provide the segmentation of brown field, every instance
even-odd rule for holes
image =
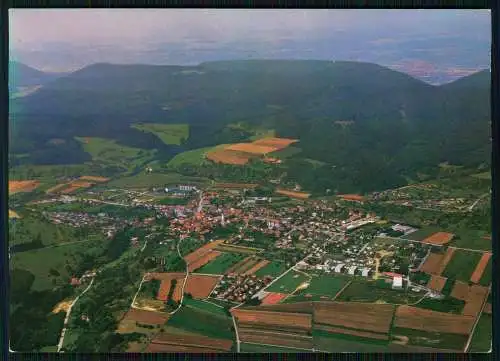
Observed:
[[[208,252],[201,257],[192,262],[188,264],[188,268],[189,272],[192,272],[200,268],[206,264],[210,262],[222,254],[221,252],[213,250],[208,250]]]
[[[250,155],[243,155],[243,154],[226,150],[218,150],[207,153],[206,158],[214,162],[226,164],[241,165],[247,164],[251,157]]]
[[[337,195],[344,200],[352,201],[356,201],[361,202],[365,200],[366,199],[362,196],[357,194],[346,194],[342,195]]]
[[[188,264],[192,262],[205,255],[210,250],[214,248],[218,245],[223,243],[225,241],[221,240],[218,240],[208,243],[194,251],[183,257],[186,262]]]
[[[37,188],[40,184],[40,182],[35,180],[26,180],[24,181],[9,181],[8,183],[9,195],[14,194],[20,192],[30,192]]]
[[[436,273],[437,275],[441,275],[444,271],[446,267],[451,260],[455,252],[455,248],[447,248],[446,253],[445,253],[443,258]]]
[[[308,314],[265,311],[235,309],[230,311],[239,322],[246,322],[250,323],[254,322],[260,324],[270,326],[280,326],[300,328],[311,330],[312,324],[312,316]]]
[[[491,315],[492,313],[492,305],[491,303],[487,303],[484,308],[484,313],[489,314]]]
[[[310,197],[310,194],[305,192],[292,191],[288,190],[281,189],[277,189],[276,192],[276,193],[288,196],[293,198],[306,199]]]
[[[468,284],[461,281],[456,281],[453,288],[451,293],[450,296],[457,299],[465,301],[469,299],[469,293],[470,289]]]
[[[249,256],[238,262],[229,268],[225,273],[226,274],[235,273],[239,274],[244,272],[250,268],[254,265],[259,262],[259,260],[251,256]]]
[[[253,306],[247,306],[239,309],[249,310],[268,311],[287,312],[296,313],[300,313],[313,314],[313,302],[305,301],[307,302],[299,302],[286,304],[282,304]]]
[[[247,153],[256,154],[260,155],[270,153],[274,151],[278,150],[278,148],[274,146],[270,146],[258,145],[254,143],[240,143],[232,144],[226,147],[225,150],[236,151]]]
[[[259,184],[241,183],[216,183],[214,187],[215,188],[220,188],[239,189],[243,189],[247,188],[252,189],[257,187],[258,185]]]
[[[161,301],[167,301],[168,295],[170,290],[171,284],[174,279],[178,281],[177,282],[174,291],[172,295],[172,299],[177,302],[181,299],[182,293],[182,285],[184,281],[184,275],[179,277],[176,273],[172,273],[170,278],[164,278],[161,280],[161,284],[156,298]]]
[[[49,194],[54,193],[58,191],[67,187],[69,187],[69,184],[65,183],[61,184],[59,184],[46,190],[46,193]]]
[[[65,194],[71,193],[81,188],[89,188],[93,186],[94,184],[95,183],[84,181],[80,181],[76,180],[66,185],[69,187],[59,192]]]
[[[241,341],[259,344],[267,344],[280,346],[284,346],[308,349],[312,349],[313,345],[312,341],[312,337],[281,332],[275,332],[264,330],[245,328],[238,330],[238,334]]]
[[[189,353],[216,353],[225,352],[219,350],[210,348],[202,347],[185,346],[179,345],[163,344],[155,343],[150,343],[145,350],[146,353],[184,353],[182,352]]]
[[[466,335],[470,333],[475,320],[474,317],[469,316],[452,314],[427,310],[405,305],[406,306],[399,306],[396,311],[396,316],[394,322],[395,327],[407,328],[432,332],[462,334]]]
[[[277,304],[282,300],[288,296],[288,294],[279,293],[275,293],[271,292],[263,299],[261,305],[272,305]]]
[[[455,234],[444,232],[437,232],[426,238],[421,242],[428,243],[438,245],[443,245],[449,243],[452,239],[454,235]]]
[[[333,333],[343,334],[356,336],[376,339],[383,340],[389,340],[389,336],[386,334],[382,334],[366,331],[361,331],[342,328],[329,326],[319,325],[314,327],[316,328],[325,331]]]
[[[57,304],[52,311],[52,313],[56,314],[62,311],[65,312],[67,312],[73,301],[71,300],[65,300],[67,301],[63,301]]]
[[[487,297],[489,291],[488,288],[477,285],[472,285],[469,289],[469,294],[464,308],[462,314],[466,316],[477,316],[480,312]]]
[[[314,312],[314,321],[318,323],[330,325],[346,327],[383,333],[388,333],[390,328],[391,323],[394,312],[394,306],[389,304],[367,304],[351,302],[315,302],[313,306]]]
[[[260,269],[264,267],[271,262],[267,260],[263,260],[256,264],[246,271],[245,271],[244,275],[251,275],[258,271]]]
[[[279,138],[272,137],[268,138],[262,138],[253,142],[252,143],[252,144],[260,146],[273,147],[279,149],[277,150],[283,149],[289,146],[294,143],[298,142],[299,141],[295,139]]]
[[[206,336],[198,335],[185,335],[169,333],[160,333],[156,338],[152,340],[153,343],[164,344],[171,344],[187,346],[203,347],[207,347],[221,350],[225,351],[229,351],[233,343],[233,340],[228,340],[211,338]]]
[[[479,282],[484,271],[492,255],[490,252],[484,252],[482,256],[475,269],[470,279],[471,282],[477,283]]]
[[[193,298],[199,298],[203,299],[209,296],[212,291],[219,280],[219,277],[215,276],[203,275],[194,275],[190,274],[188,278],[184,291],[186,293],[191,294]]]
[[[227,244],[221,244],[223,245],[218,245],[215,249],[215,250],[223,252],[232,252],[246,254],[254,254],[263,251],[263,249],[258,248],[254,248],[242,246]]]
[[[437,274],[439,271],[441,267],[440,266],[444,257],[444,255],[435,253],[430,253],[423,265],[421,266],[420,271],[423,272],[431,274]]]
[[[18,219],[22,217],[18,214],[18,213],[14,211],[9,209],[9,211],[8,215],[9,219],[12,219],[14,218]]]
[[[440,292],[443,288],[446,283],[447,279],[447,278],[435,275],[432,275],[432,276],[428,282],[427,285],[427,287],[435,291]]]
[[[98,182],[107,182],[111,179],[109,178],[97,176],[83,176],[78,179],[83,180]]]
[[[141,310],[137,309],[131,308],[127,313],[124,318],[124,320],[130,320],[135,321],[140,323],[154,325],[163,324],[169,319],[169,315],[165,313]]]
[[[154,279],[162,281],[163,280],[170,280],[174,278],[183,278],[185,275],[185,273],[179,272],[168,272],[164,273],[156,272],[151,272],[153,273],[148,273],[146,276],[146,281],[149,280]]]

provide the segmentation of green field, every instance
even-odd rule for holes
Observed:
[[[456,280],[451,279],[447,279],[445,284],[442,290],[441,291],[442,294],[446,296],[449,296],[451,293],[452,292],[455,281]]]
[[[305,282],[309,281],[310,277],[308,277],[302,273],[297,272],[292,270],[272,284],[270,287],[266,288],[266,291],[271,292],[288,293],[292,293],[300,285]]]
[[[263,345],[242,342],[240,345],[240,352],[245,353],[295,353],[304,352],[304,350],[277,346]]]
[[[37,217],[29,215],[17,220],[9,228],[9,246],[31,242],[40,236],[41,241],[44,246],[67,242],[74,241],[74,229],[62,224],[56,225]]]
[[[491,172],[489,171],[487,172],[478,173],[473,175],[472,176],[472,177],[480,179],[489,180],[491,180]]]
[[[91,175],[88,171],[88,165],[84,164],[79,164],[75,165],[23,165],[15,167],[9,169],[9,180],[16,180],[35,179],[53,181],[56,177],[63,176],[72,176]],[[42,184],[36,189],[44,189]]]
[[[289,296],[280,303],[286,304],[290,304],[299,302],[310,301],[319,301],[324,300],[324,296],[318,295],[311,295],[311,297],[306,297],[305,294],[307,293],[301,293],[303,294]]]
[[[400,335],[409,337],[408,345],[417,346],[430,347],[438,349],[444,349],[462,351],[468,338],[468,335],[450,334],[440,333],[423,331],[404,328],[398,328],[396,327],[392,329],[391,335]]]
[[[86,138],[76,137],[74,138],[81,142],[84,150],[92,156],[93,161],[99,162],[105,164],[109,164],[122,167],[128,169],[145,164],[147,161],[152,159],[156,151],[140,149],[117,144],[115,140],[100,138]]]
[[[446,267],[443,273],[443,276],[449,278],[466,282],[469,282],[470,278],[476,267],[482,255],[481,253],[477,252],[471,252],[457,249],[454,254],[452,258]]]
[[[339,276],[323,275],[318,276],[312,276],[311,283],[310,281],[309,287],[302,291],[303,294],[321,295],[333,297],[348,283],[350,279],[346,276]]]
[[[286,148],[273,152],[269,153],[269,156],[274,157],[281,159],[285,159],[293,156],[302,152],[302,149],[299,148],[292,145]]]
[[[426,298],[419,302],[415,307],[441,312],[452,313],[457,314],[461,314],[465,305],[465,301],[459,300],[451,297],[447,297],[441,300],[430,298]]]
[[[151,133],[155,135],[162,140],[165,144],[172,145],[180,145],[188,139],[189,135],[189,124],[169,124],[147,123],[142,124],[136,124],[132,125],[132,127],[141,131]]]
[[[213,304],[214,303],[207,302],[203,300],[198,300],[191,298],[185,297],[183,300],[183,304],[187,306],[195,308],[199,310],[205,311],[215,315],[219,315],[222,317],[227,317],[229,316],[223,307],[220,307]]]
[[[269,263],[269,264],[255,272],[256,277],[263,277],[268,275],[274,277],[276,277],[283,273],[287,269],[286,265],[282,262],[278,261],[273,261]]]
[[[482,275],[479,283],[484,286],[488,286],[491,284],[492,280],[492,258],[491,256],[486,267]]]
[[[36,290],[41,290],[50,289],[55,286],[51,279],[56,279],[56,285],[66,284],[71,276],[65,268],[66,261],[73,263],[73,255],[76,260],[85,252],[93,248],[97,248],[102,241],[85,241],[77,243],[67,243],[69,244],[53,247],[49,247],[13,254],[10,263],[10,269],[23,269],[28,271],[35,275],[35,279],[31,289]],[[57,270],[61,276],[53,277],[49,274],[50,269]]]
[[[158,203],[162,205],[184,205],[188,204],[189,200],[189,198],[184,198],[170,197],[166,197],[158,200]]]
[[[406,291],[407,290],[393,290],[389,284],[387,286],[381,287],[381,281],[378,285],[376,281],[355,280],[337,297],[336,301],[357,302],[363,302],[370,303],[379,301],[396,304],[406,304],[413,303],[422,298],[423,294],[418,294]]]
[[[485,237],[491,237],[491,234],[487,232],[479,230],[474,230],[464,229],[455,231],[455,236],[450,245],[455,246],[459,248],[466,248],[478,250],[491,250],[492,246],[492,239],[485,239]]]
[[[234,339],[235,337],[232,319],[228,316],[221,316],[220,314],[208,312],[204,310],[190,306],[183,306],[180,310],[173,315],[167,322],[167,326],[173,326],[188,331],[216,338],[229,339]]]
[[[134,176],[120,178],[112,181],[106,185],[110,188],[122,187],[129,188],[139,188],[160,187],[170,185],[174,185],[182,182],[186,182],[196,184],[202,184],[207,182],[207,178],[184,176],[177,173],[155,173],[153,170],[153,173],[141,173]]]
[[[181,166],[185,164],[187,165],[198,166],[207,163],[205,159],[205,154],[213,149],[215,147],[206,147],[204,148],[200,148],[187,151],[178,154],[174,157],[168,162],[167,167],[171,169],[174,169]]]
[[[474,332],[470,347],[469,352],[488,352],[490,349],[492,338],[492,327],[493,321],[492,316],[483,313],[480,318]]]
[[[315,329],[313,328],[312,334],[313,336],[314,348],[319,351],[330,352],[387,352],[388,348],[387,341],[378,340],[358,337],[347,335],[331,333],[326,331]]]
[[[233,265],[245,258],[245,254],[235,253],[223,253],[212,261],[198,269],[193,271],[197,273],[210,274],[222,274]]]
[[[433,234],[440,231],[440,229],[435,227],[425,227],[407,235],[400,238],[418,241],[421,241]]]

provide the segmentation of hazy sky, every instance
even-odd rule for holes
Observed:
[[[422,54],[419,59],[427,61],[442,52],[441,58],[455,57],[458,65],[467,67],[482,62],[489,57],[488,51],[490,39],[490,14],[487,10],[263,10],[199,9],[88,9],[69,10],[59,9],[42,10],[25,9],[10,10],[10,39],[11,57],[32,66],[53,70],[79,67],[95,62],[131,63],[138,62],[165,64],[183,63],[188,64],[209,60],[256,57],[278,57],[324,59],[344,58],[388,62],[416,58],[416,52]],[[471,58],[477,59],[466,64],[460,58],[469,53]],[[434,51],[430,57],[424,53]]]

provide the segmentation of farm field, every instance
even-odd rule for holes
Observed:
[[[210,353],[225,352],[220,350],[203,347],[188,346],[168,344],[150,343],[145,350],[146,353]]]
[[[185,287],[184,292],[191,294],[193,298],[207,298],[217,283],[219,279],[219,277],[203,275],[190,274],[186,283]]]
[[[280,346],[268,345],[249,343],[242,342],[240,345],[240,352],[245,353],[295,353],[304,352],[304,350],[297,349]]]
[[[292,198],[305,199],[309,198],[310,197],[310,193],[294,191],[282,189],[278,189],[277,188],[276,193],[287,196]]]
[[[467,282],[469,281],[481,257],[481,253],[475,252],[470,252],[458,249],[455,252],[453,257],[448,264],[443,272],[443,276],[450,278]]]
[[[465,248],[477,250],[482,250],[489,251],[492,247],[491,234],[487,232],[479,230],[460,229],[456,231],[456,236],[449,245],[461,248]]]
[[[432,275],[432,276],[427,284],[427,288],[439,292],[442,290],[445,285],[447,280],[446,278],[434,275]]]
[[[254,254],[262,251],[262,249],[258,248],[247,247],[243,246],[226,244],[219,244],[215,249],[215,250],[223,252],[230,252],[246,254]]]
[[[363,331],[357,330],[350,328],[331,326],[319,325],[315,325],[315,329],[335,334],[342,335],[343,337],[357,339],[359,338],[364,339],[368,339],[373,342],[374,340],[385,341],[389,341],[389,335],[385,334],[368,331]],[[381,342],[385,344],[387,342]]]
[[[272,261],[260,269],[258,269],[254,274],[258,277],[263,277],[268,275],[274,277],[278,276],[284,272],[287,268],[285,264],[283,262],[277,261]]]
[[[313,303],[308,301],[303,301],[301,302],[296,302],[292,304],[287,304],[283,303],[271,305],[249,306],[245,306],[238,309],[244,310],[265,311],[287,312],[292,313],[303,313],[313,315]]]
[[[487,352],[490,350],[492,338],[492,330],[493,320],[492,316],[483,313],[480,318],[474,332],[470,345],[469,352]]]
[[[172,334],[163,332],[157,335],[152,341],[152,343],[177,345],[186,346],[202,347],[224,351],[228,352],[231,348],[233,342],[230,340],[213,338],[200,335],[188,335]]]
[[[246,309],[233,309],[231,312],[236,319],[239,325],[244,324],[249,326],[254,325],[261,325],[267,327],[273,327],[291,329],[297,329],[310,330],[312,326],[312,315],[305,313],[281,312],[272,310]]]
[[[474,283],[479,283],[485,270],[486,270],[488,264],[491,258],[492,254],[488,252],[485,252],[481,257],[474,271],[471,276],[470,281]]]
[[[151,133],[155,135],[162,140],[165,144],[170,145],[179,145],[188,139],[189,135],[189,124],[169,124],[147,123],[143,123],[141,124],[133,124],[132,127],[141,131]]]
[[[400,237],[406,239],[418,241],[422,241],[426,238],[439,231],[439,229],[435,227],[427,227],[420,229],[405,236]]]
[[[321,295],[333,297],[351,280],[347,277],[343,276],[319,275],[321,276],[312,276],[311,281],[309,285],[306,289],[301,292],[305,294]]]
[[[279,332],[274,332],[273,330],[263,329],[258,329],[251,327],[238,327],[238,333],[239,337],[242,342],[247,342],[260,344],[264,343],[279,346],[299,348],[306,350],[311,350],[313,346],[312,337],[304,335],[298,335],[293,333]]]
[[[13,180],[9,180],[8,188],[9,190],[9,195],[11,195],[20,192],[30,192],[37,188],[40,184],[40,182],[36,180],[18,180],[20,181]]]
[[[441,332],[435,332],[424,330],[418,330],[398,327],[394,327],[392,330],[393,337],[400,336],[405,336],[408,340],[407,346],[432,347],[437,352],[442,349],[449,350],[454,350],[458,352],[462,352],[468,337],[467,335],[459,334],[453,334]]]
[[[233,265],[245,258],[245,256],[241,254],[237,253],[222,253],[222,254],[210,262],[206,264],[200,268],[196,270],[197,273],[206,274],[211,274],[222,275]]]
[[[226,272],[226,274],[234,273],[238,274],[242,274],[253,267],[256,264],[260,262],[260,260],[255,257],[248,256],[242,260],[230,267]]]
[[[206,154],[214,149],[214,147],[205,147],[186,151],[178,154],[173,157],[167,164],[167,168],[175,169],[183,165],[199,166],[207,163],[205,158]]]
[[[226,311],[222,305],[218,306],[214,304],[215,302],[212,303],[212,301],[208,302],[204,300],[185,297],[183,301],[183,304],[202,310],[215,314],[218,314],[223,317],[227,317],[228,315]]]
[[[391,305],[383,304],[367,304],[352,302],[348,303],[332,302],[315,302],[313,306],[314,312],[314,321],[316,324],[320,323],[326,325],[337,326],[381,333],[388,333],[391,325],[395,307]]]
[[[234,333],[232,329],[233,325],[232,319],[228,316],[222,316],[217,313],[208,312],[204,309],[199,308],[192,304],[188,306],[187,305],[183,307],[170,318],[167,325],[188,331],[201,334],[210,337],[234,340]]]
[[[419,300],[424,294],[415,293],[405,290],[395,290],[390,287],[384,288],[378,286],[376,282],[372,281],[355,280],[337,297],[337,301],[370,303],[375,302],[384,302],[394,304],[404,304],[413,303]]]
[[[353,338],[316,329],[312,329],[314,349],[321,351],[334,353],[339,352],[358,352],[362,353],[369,352],[388,352],[389,350],[388,345],[384,345],[369,339],[362,340]]]
[[[286,274],[267,288],[266,287],[266,291],[271,292],[286,293],[290,293],[294,292],[297,287],[306,282],[309,282],[310,278],[301,273],[292,270]]]
[[[422,242],[427,243],[429,243],[435,245],[443,245],[449,243],[452,239],[454,235],[452,233],[442,232],[437,232],[422,240]]]
[[[463,311],[465,305],[465,301],[456,299],[451,297],[447,297],[443,299],[435,299],[426,297],[421,301],[415,305],[415,307],[440,312],[452,313],[457,314],[461,314]]]
[[[482,286],[488,286],[491,284],[492,274],[492,258],[490,258],[482,275],[479,282]]]
[[[196,184],[202,184],[207,182],[209,180],[199,177],[193,177],[181,175],[175,172],[165,173],[154,173],[140,173],[133,176],[117,178],[107,184],[108,187],[114,187],[118,188],[122,187],[126,188],[135,189],[147,188],[157,186],[163,186],[171,184],[175,184],[185,182]]]
[[[297,302],[318,301],[322,300],[326,296],[316,295],[311,295],[307,293],[303,293],[299,295],[291,295],[282,301],[282,304],[293,304]]]
[[[272,305],[280,303],[280,301],[281,301],[288,296],[287,294],[279,293],[269,293],[262,301],[261,305]]]
[[[244,275],[250,275],[254,274],[260,270],[261,269],[267,266],[270,262],[271,261],[265,260],[260,260],[260,261],[246,271],[245,270]]]
[[[127,321],[132,321],[144,324],[153,325],[163,325],[169,318],[169,314],[151,311],[141,310],[131,308],[127,313],[122,320],[122,322]]]
[[[268,154],[269,156],[274,157],[280,159],[284,159],[289,158],[302,152],[302,149],[294,146],[290,146],[288,147],[280,150],[274,151]]]
[[[223,253],[213,250],[208,249],[206,253],[205,253],[200,257],[193,261],[188,263],[188,268],[190,272],[196,271],[201,268],[210,263],[215,261],[218,257],[223,255]],[[207,272],[201,272],[204,273],[209,273]]]
[[[211,161],[217,163],[236,165],[243,165],[249,162],[255,156],[249,153],[244,153],[246,152],[224,149],[218,149],[209,152],[206,154],[206,158]]]

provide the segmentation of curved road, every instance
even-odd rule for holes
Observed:
[[[171,315],[175,314],[182,306],[182,304],[184,296],[184,291],[188,278],[189,274],[189,270],[187,262],[186,263],[186,274],[182,287],[181,294],[181,298],[178,307],[174,310],[169,313]],[[177,251],[180,258],[182,258],[182,255],[179,247],[183,239],[180,239],[180,240],[177,245]]]

